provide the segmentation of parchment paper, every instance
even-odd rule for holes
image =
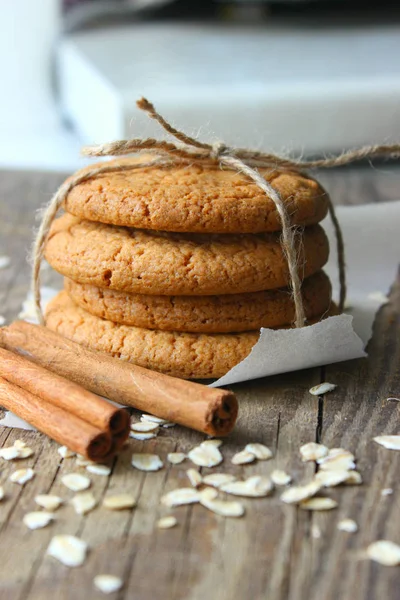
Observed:
[[[400,260],[400,201],[387,203],[373,204],[351,207],[337,207],[337,213],[345,239],[348,294],[346,314],[329,318],[314,325],[300,329],[277,330],[261,329],[260,338],[248,357],[211,385],[215,387],[257,378],[366,356],[364,348],[371,335],[374,318],[377,310],[387,300],[386,296],[395,280]],[[329,236],[331,251],[329,262],[325,269],[331,278],[334,290],[334,298],[338,296],[337,262],[333,232],[330,221],[326,219],[323,224]],[[0,425],[27,428],[23,421],[8,413]],[[32,299],[28,298],[24,305],[24,316],[32,320]],[[44,301],[48,301],[57,292],[48,288],[43,290]]]

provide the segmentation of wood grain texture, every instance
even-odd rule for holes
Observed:
[[[71,459],[61,460],[56,445],[40,434],[0,428],[0,446],[9,446],[17,439],[24,439],[36,452],[31,458],[13,464],[0,459],[0,485],[4,486],[6,497],[0,504],[0,600],[83,600],[102,597],[93,587],[93,577],[101,572],[119,575],[125,580],[124,589],[109,598],[148,600],[265,600],[397,600],[400,575],[399,569],[385,567],[360,559],[360,553],[370,542],[383,537],[400,543],[399,503],[400,455],[373,444],[373,435],[399,433],[400,403],[385,401],[388,396],[399,396],[400,386],[400,283],[391,290],[390,303],[380,310],[366,359],[234,385],[241,407],[237,428],[223,445],[224,463],[214,471],[269,474],[274,468],[285,468],[297,482],[311,476],[315,466],[301,463],[297,450],[302,443],[319,440],[330,446],[343,446],[355,452],[364,481],[362,486],[341,487],[328,493],[339,500],[339,509],[325,514],[309,513],[281,503],[277,491],[268,499],[243,500],[247,513],[243,519],[223,519],[197,505],[173,509],[180,525],[170,531],[157,530],[156,520],[167,511],[160,506],[160,497],[167,491],[187,485],[185,470],[193,465],[187,461],[152,474],[135,471],[129,466],[131,451],[153,451],[165,459],[167,452],[178,450],[186,452],[205,436],[179,427],[163,430],[156,439],[142,443],[131,439],[128,449],[114,462],[110,478],[90,474],[92,490],[100,505],[105,495],[129,490],[138,500],[138,506],[134,511],[110,512],[99,506],[86,517],[77,516],[68,501],[73,494],[62,485],[60,477],[67,472],[86,472]],[[29,267],[26,260],[36,209],[47,200],[63,177],[57,174],[5,172],[0,174],[0,253],[11,256],[11,267],[0,271],[0,313],[10,320],[15,318],[29,286]],[[383,166],[373,170],[363,168],[324,173],[321,180],[337,203],[351,204],[400,198],[400,170]],[[91,545],[87,561],[82,568],[68,569],[44,554],[50,540],[57,533],[76,534]],[[24,514],[35,509],[34,495],[51,492],[65,498],[65,505],[55,513],[56,521],[45,529],[30,532],[21,521]],[[274,450],[274,459],[239,468],[230,464],[230,457],[248,442],[263,442]],[[37,475],[22,488],[8,481],[11,471],[32,465]],[[339,384],[339,389],[323,398],[312,397],[307,389],[324,379]],[[354,518],[360,527],[357,535],[337,531],[337,522],[344,517]],[[44,284],[57,285],[61,281],[50,271],[44,271]],[[393,487],[393,495],[381,497],[381,489]],[[322,535],[316,539],[311,533],[318,526]]]

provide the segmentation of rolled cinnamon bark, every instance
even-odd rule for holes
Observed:
[[[0,329],[0,346],[17,353],[37,364],[79,384],[88,390],[125,405],[131,406],[159,417],[214,436],[225,436],[233,429],[237,417],[238,407],[236,396],[230,391],[214,388],[168,376],[120,360],[103,353],[92,351],[41,326],[34,325],[21,321],[17,321],[10,325]]]
[[[98,462],[104,460],[109,456],[112,446],[112,440],[109,432],[100,430],[70,413],[48,402],[0,377],[0,404],[20,417],[59,443],[84,456],[90,460]]]
[[[110,403],[78,385],[16,354],[0,348],[0,376],[12,383],[38,396],[48,402],[71,413],[101,430],[109,430],[112,435],[120,433],[125,439],[129,436],[130,422],[130,416],[126,410],[114,406]]]

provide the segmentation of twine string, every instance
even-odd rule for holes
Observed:
[[[115,156],[146,152],[154,155],[154,160],[122,164],[105,164],[79,171],[62,184],[43,212],[42,219],[33,247],[32,258],[32,288],[37,318],[40,323],[45,323],[41,307],[40,280],[40,267],[52,223],[71,190],[76,186],[88,180],[108,173],[134,170],[140,168],[198,163],[225,166],[230,169],[246,174],[274,203],[282,224],[282,248],[287,260],[295,308],[295,327],[302,327],[305,322],[305,314],[301,291],[301,278],[299,274],[297,255],[296,232],[279,192],[259,173],[258,169],[290,170],[297,171],[316,168],[333,168],[346,165],[366,158],[371,159],[378,157],[400,158],[400,144],[369,146],[349,151],[337,156],[323,158],[309,161],[295,160],[269,153],[240,148],[232,148],[221,142],[210,144],[201,142],[176,129],[161,116],[147,99],[141,98],[136,105],[150,117],[157,121],[164,130],[175,139],[176,143],[152,138],[142,139],[121,140],[96,146],[89,146],[82,149],[82,155],[94,157]],[[343,235],[332,203],[329,199],[329,212],[334,228],[337,246],[340,289],[339,310],[343,310],[346,294],[345,265]]]

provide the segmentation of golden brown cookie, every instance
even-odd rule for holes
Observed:
[[[279,327],[292,323],[294,319],[294,307],[292,297],[288,288],[244,294],[235,294],[215,296],[169,296],[130,294],[78,283],[65,278],[65,288],[74,302],[93,315],[121,324],[150,329],[157,329],[167,331],[176,331],[210,333],[223,333],[256,330],[262,327],[269,328]],[[331,301],[331,287],[329,279],[322,270],[304,281],[302,288],[304,305],[307,318],[312,318],[322,314],[329,309]]]
[[[75,186],[69,194],[65,204],[67,211],[81,218],[115,225],[165,231],[215,233],[251,233],[280,231],[281,223],[273,202],[257,185],[242,174],[216,167],[189,165],[137,169],[101,175]],[[326,193],[316,181],[300,173],[261,170],[261,173],[281,195],[294,224],[304,226],[319,223],[327,214],[328,200]],[[112,161],[116,164],[138,161],[132,158]]]
[[[67,213],[53,223],[44,255],[52,267],[63,275],[78,282],[133,293],[156,295],[209,295],[243,293],[283,287],[288,284],[288,271],[287,262],[281,247],[279,234],[252,234],[234,235],[169,233],[139,230],[83,221]],[[323,229],[318,224],[305,229],[300,243],[299,262],[302,267],[302,276],[306,277],[320,270],[327,260],[329,251],[328,241]]]
[[[259,337],[259,331],[236,334],[197,334],[160,331],[115,324],[91,315],[73,303],[66,292],[61,292],[49,304],[46,310],[46,326],[64,336],[92,349],[99,350],[141,366],[185,379],[217,378],[223,375],[232,367],[247,356]]]

